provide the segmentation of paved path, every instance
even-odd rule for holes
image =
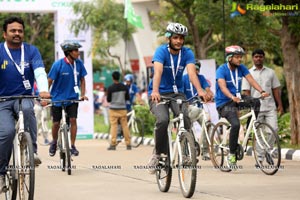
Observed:
[[[107,151],[108,142],[105,140],[81,140],[76,142],[80,153],[79,157],[74,158],[73,164],[75,168],[71,176],[57,169],[59,165],[59,160],[58,155],[51,157],[48,156],[48,146],[41,146],[39,149],[39,154],[42,158],[43,163],[40,167],[36,169],[36,182],[35,199],[40,200],[91,200],[104,199],[115,200],[119,199],[126,200],[151,200],[155,199],[162,200],[166,199],[171,200],[184,199],[180,191],[177,174],[174,170],[170,191],[166,193],[159,192],[154,175],[150,175],[146,170],[136,168],[145,166],[151,154],[153,146],[142,146],[131,151],[127,151],[125,145],[120,144],[116,151]],[[282,164],[283,169],[273,176],[264,175],[261,171],[254,168],[254,158],[247,156],[239,163],[244,166],[241,170],[231,173],[226,173],[213,169],[210,161],[200,161],[201,168],[198,172],[196,191],[192,199],[211,200],[217,200],[264,199],[280,200],[299,199],[300,171],[300,162],[296,161],[283,160]]]

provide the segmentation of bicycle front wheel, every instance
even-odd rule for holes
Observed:
[[[210,150],[211,160],[215,168],[225,172],[228,172],[232,170],[228,167],[227,158],[227,157],[229,153],[229,135],[230,127],[227,123],[223,122],[218,122],[215,126],[212,132],[210,140],[211,146],[210,145]]]
[[[63,140],[62,142],[64,143],[63,147],[64,145],[65,158],[66,163],[66,167],[68,175],[71,175],[71,171],[72,167],[71,162],[71,157],[70,150],[69,137],[68,128],[66,124],[63,127],[63,133],[62,131],[63,136]]]
[[[18,170],[18,177],[19,195],[19,199],[26,200],[33,200],[34,198],[35,175],[34,155],[32,141],[29,133],[25,131],[22,135],[20,143],[20,166],[17,166]]]
[[[256,161],[256,167],[258,168],[264,173],[268,175],[273,175],[277,172],[280,167],[281,159],[281,149],[279,141],[279,138],[277,134],[269,124],[265,123],[258,123],[258,126],[257,124],[253,125],[256,126],[256,134],[254,134],[253,147],[254,156]]]
[[[16,168],[15,161],[14,148],[12,151],[12,154],[9,166],[5,179],[6,186],[5,195],[5,200],[16,200],[17,194],[17,183],[18,185],[16,174]]]
[[[168,156],[161,156],[159,160],[159,164],[156,171],[156,178],[159,189],[162,192],[168,192],[171,184],[172,176],[172,170],[170,158],[170,154],[168,152]]]
[[[195,141],[191,133],[187,132],[183,132],[181,136],[180,141],[180,145],[178,149],[180,151],[178,157],[178,172],[180,185],[182,193],[184,197],[189,198],[193,196],[195,190],[197,175],[197,166],[196,156]]]
[[[133,118],[133,119],[129,125],[130,135],[132,139],[132,147],[138,148],[143,142],[144,138],[144,125],[143,120],[142,120],[138,118]]]

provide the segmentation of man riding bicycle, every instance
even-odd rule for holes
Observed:
[[[241,90],[242,78],[245,77],[249,84],[254,88],[260,93],[262,97],[266,97],[270,95],[263,90],[260,86],[254,79],[245,65],[241,64],[243,56],[245,53],[243,49],[239,46],[234,45],[226,47],[225,51],[226,55],[226,62],[217,69],[216,74],[216,81],[217,79],[215,99],[217,109],[220,116],[226,118],[231,125],[229,144],[230,152],[228,156],[228,163],[230,168],[237,168],[236,164],[237,160],[236,158],[236,154],[238,143],[238,138],[240,127],[240,123],[238,114],[238,110],[249,107],[249,103],[241,102],[242,97],[241,94]],[[252,99],[256,115],[258,114],[260,106],[259,100]]]
[[[88,100],[88,97],[85,96],[85,77],[87,74],[87,72],[82,61],[78,59],[80,54],[79,49],[82,46],[77,42],[69,41],[71,42],[65,42],[60,45],[65,55],[65,57],[54,62],[48,75],[49,88],[51,85],[51,93],[52,101],[75,100]],[[79,152],[75,146],[76,137],[77,133],[77,123],[78,103],[72,103],[70,102],[66,104],[66,112],[68,116],[70,124],[71,142],[71,154],[75,156],[79,156]],[[50,145],[49,152],[49,156],[54,156],[56,152],[57,146],[58,132],[62,115],[62,108],[61,103],[54,103],[52,107],[53,124],[52,125],[52,134],[53,140]]]
[[[206,93],[202,88],[197,76],[195,66],[195,58],[192,50],[184,46],[185,37],[188,33],[188,28],[179,23],[171,23],[167,26],[165,36],[168,38],[169,44],[164,44],[157,48],[153,57],[154,71],[154,75],[149,85],[148,94],[150,98],[149,103],[151,112],[156,116],[155,131],[155,151],[148,163],[149,172],[153,174],[160,158],[161,154],[168,154],[168,140],[167,131],[169,120],[169,106],[176,116],[179,112],[179,106],[174,102],[170,103],[170,105],[162,104],[158,104],[161,95],[179,99],[185,99],[182,77],[185,67],[187,68],[187,72],[191,81],[196,88],[198,95],[203,97],[206,101],[208,97]],[[186,129],[190,129],[190,122],[188,115],[187,105],[184,105],[184,123]]]
[[[197,58],[195,65],[198,78],[202,87],[203,88],[204,88],[208,95],[210,99],[212,99],[214,95],[212,91],[210,90],[210,86],[207,81],[205,77],[205,76],[200,74],[201,62]],[[184,77],[183,78],[184,92],[186,96],[187,99],[189,99],[196,95],[196,89],[192,84],[189,79],[188,73],[182,76]],[[193,121],[191,116],[192,114],[191,110],[192,111],[198,111],[195,113],[200,113],[203,108],[202,104],[198,104],[196,108],[194,105],[190,105],[189,108],[189,115],[194,127],[196,127],[197,132],[201,132],[199,131],[202,121],[203,120],[199,118],[197,122]],[[208,142],[205,136],[203,138],[203,148],[201,149],[202,159],[203,160],[210,160],[208,146]],[[195,133],[194,132],[196,141],[201,137],[199,134]]]
[[[38,49],[34,46],[23,42],[25,26],[23,20],[18,17],[10,17],[4,21],[3,28],[3,34],[5,42],[0,44],[0,61],[1,65],[0,76],[0,96],[32,95],[32,90],[35,79],[40,91],[39,95],[43,98],[49,98],[47,78],[42,58]],[[9,162],[13,146],[13,142],[15,135],[15,118],[18,112],[18,100],[11,100],[0,103],[0,194],[4,186],[4,179]],[[33,143],[35,165],[41,164],[41,161],[37,155],[37,150],[36,137],[37,129],[36,120],[34,112],[34,99],[24,99],[22,104],[25,121],[25,129],[29,130]]]

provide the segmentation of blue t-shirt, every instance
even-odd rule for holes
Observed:
[[[169,93],[174,93],[173,89],[174,81],[172,70],[170,55],[170,53],[168,49],[168,44],[164,44],[157,48],[153,57],[152,62],[152,63],[157,62],[162,63],[163,65],[163,70],[160,84],[159,88],[159,92],[160,94]],[[184,93],[183,83],[182,80],[182,76],[185,68],[187,64],[194,63],[195,63],[195,59],[192,50],[186,47],[182,47],[181,52],[181,58],[178,71],[175,78],[175,83],[177,87],[178,92]],[[173,58],[174,64],[174,70],[176,74],[177,68],[177,63],[179,55],[180,54],[174,55],[171,54]],[[148,95],[150,96],[152,92],[153,86],[153,80],[151,80],[149,84],[148,91]]]
[[[188,74],[186,74],[184,75],[183,76],[184,92],[186,96],[187,100],[188,99],[196,95],[197,93],[197,92],[196,88],[192,85],[191,84],[191,82],[190,82]],[[207,81],[206,82],[206,78],[203,75],[197,74],[198,78],[203,89],[207,89],[205,88],[210,87]],[[191,87],[192,86],[192,89]]]
[[[133,103],[135,99],[135,95],[139,92],[139,90],[137,86],[138,85],[131,83],[133,84],[127,85],[125,86],[128,88],[130,99],[129,101],[126,101],[126,107],[128,111],[131,111]]]
[[[232,81],[231,74],[228,66],[227,63],[225,63],[218,68],[216,72],[216,81],[218,81],[218,79],[223,79],[226,81],[226,85],[231,94],[236,95],[237,91]],[[241,64],[237,69],[233,70],[231,70],[232,72],[232,76],[234,80],[235,83],[236,81],[236,76],[235,71],[238,70],[238,91],[240,94],[241,90],[242,78],[249,74],[249,71],[245,65]],[[215,97],[216,107],[219,107],[230,101],[231,101],[231,99],[224,95],[219,86],[217,82],[216,87],[216,92]]]
[[[53,101],[70,100],[79,99],[79,93],[76,93],[74,89],[75,85],[74,74],[74,65],[69,64],[66,60],[67,59],[63,58],[55,62],[54,62],[48,75],[50,79],[54,80],[53,84],[52,84],[50,93]],[[87,72],[81,60],[77,59],[76,61],[75,59],[76,64],[77,78],[77,85],[79,89],[80,87],[80,82],[81,78],[87,75]],[[57,106],[62,106],[59,104],[54,104]]]
[[[28,43],[23,43],[24,47],[24,63],[25,61],[24,72],[25,80],[29,80],[31,87],[30,89],[25,89],[23,82],[23,78],[17,69],[13,61],[9,57],[4,47],[4,43],[0,43],[0,66],[1,64],[0,73],[0,96],[26,95],[31,95],[34,84],[34,70],[40,67],[44,68],[44,64],[41,55],[39,51],[35,46],[27,44]],[[20,67],[21,65],[21,48],[17,49],[9,49],[13,59]]]

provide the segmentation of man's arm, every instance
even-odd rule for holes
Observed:
[[[282,103],[281,98],[280,91],[280,87],[276,87],[278,88],[273,88],[272,91],[274,97],[277,104],[277,109],[280,115],[282,115],[284,112]]]
[[[223,79],[219,78],[217,81],[217,83],[219,86],[223,94],[234,101],[235,102],[240,102],[240,98],[237,97],[231,93],[228,89],[226,85],[226,83],[225,79]]]
[[[199,96],[203,97],[205,101],[209,100],[209,99],[208,95],[204,92],[200,82],[198,78],[195,66],[193,63],[191,63],[187,65],[187,71],[189,78],[190,81],[196,89]]]
[[[160,101],[159,87],[161,80],[161,78],[163,70],[163,64],[158,62],[154,62],[154,68],[153,85],[153,89],[151,95],[151,97],[152,101],[156,101],[156,102]]]

